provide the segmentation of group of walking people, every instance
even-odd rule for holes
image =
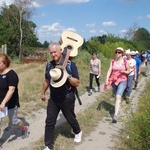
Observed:
[[[46,97],[45,95],[48,88],[50,89],[50,96],[48,100],[47,111],[47,115],[45,123],[44,150],[53,150],[54,146],[54,130],[58,115],[61,110],[67,121],[72,128],[75,135],[74,142],[78,143],[81,142],[82,136],[82,131],[80,126],[76,118],[75,109],[74,111],[75,103],[75,92],[80,82],[78,71],[76,64],[72,60],[71,62],[72,58],[69,59],[66,68],[61,67],[60,64],[62,57],[63,52],[60,44],[56,42],[49,44],[49,51],[53,61],[48,62],[46,66],[45,73],[45,79],[43,82],[43,86],[41,96],[41,101],[46,101]],[[127,103],[129,103],[129,98],[132,90],[133,80],[134,82],[134,89],[138,88],[137,87],[138,81],[138,77],[140,74],[140,70],[141,62],[136,56],[136,52],[128,50],[125,51],[122,47],[117,47],[114,51],[115,58],[111,60],[109,68],[107,73],[106,80],[104,87],[105,90],[111,85],[113,89],[113,94],[115,97],[115,110],[112,122],[116,123],[118,119],[118,114],[120,107],[121,99],[123,95]],[[10,63],[9,57],[5,54],[0,54],[0,110],[3,110],[7,105],[8,109],[8,115],[10,120],[10,124],[18,125],[22,130],[22,139],[28,137],[28,127],[24,125],[22,121],[17,117],[17,111],[19,106],[18,87],[18,77],[14,70],[9,69]],[[101,75],[101,61],[98,59],[96,51],[92,53],[92,58],[90,61],[90,72],[89,76],[90,84],[90,89],[88,95],[91,96],[94,90],[92,85],[94,76],[97,84],[97,91],[100,92],[100,84],[99,79]]]
[[[118,116],[120,108],[121,101],[122,97],[126,102],[127,103],[129,103],[129,100],[132,89],[136,90],[138,82],[138,79],[141,72],[141,62],[137,55],[136,51],[130,51],[130,49],[129,49],[125,51],[122,47],[119,47],[114,50],[115,58],[111,61],[110,66],[107,73],[106,82],[104,86],[104,89],[106,89],[111,85],[113,89],[113,94],[115,98],[115,110],[112,122],[115,123],[118,121]]]

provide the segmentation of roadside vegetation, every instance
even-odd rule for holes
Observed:
[[[122,150],[148,150],[150,147],[150,108],[150,91],[150,81],[148,81],[146,85],[145,89],[142,93],[138,104],[138,111],[137,109],[136,113],[132,113],[126,121],[125,124],[125,126],[117,138],[118,138],[115,149]]]

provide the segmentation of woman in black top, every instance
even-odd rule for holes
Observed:
[[[23,139],[27,137],[28,137],[28,127],[23,124],[21,120],[17,117],[18,107],[20,107],[19,101],[18,90],[18,84],[19,80],[18,76],[15,71],[9,68],[10,64],[10,60],[8,56],[6,54],[0,53],[0,110],[2,111],[5,109],[3,108],[8,108],[8,112],[9,122],[10,125],[18,125],[22,130],[22,137]],[[1,117],[0,119],[0,125],[1,123]]]

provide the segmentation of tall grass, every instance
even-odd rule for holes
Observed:
[[[138,104],[138,111],[137,109],[136,113],[132,113],[132,114],[126,122],[125,124],[125,128],[123,129],[118,137],[120,139],[119,142],[115,148],[116,150],[116,148],[120,150],[146,150],[150,149],[150,100],[150,81],[148,81],[144,92],[142,94],[140,100]]]

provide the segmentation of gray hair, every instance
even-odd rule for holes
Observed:
[[[55,47],[56,45],[58,49],[61,49],[60,43],[56,42],[52,42],[50,43],[48,48],[50,49],[51,47],[55,45]]]

